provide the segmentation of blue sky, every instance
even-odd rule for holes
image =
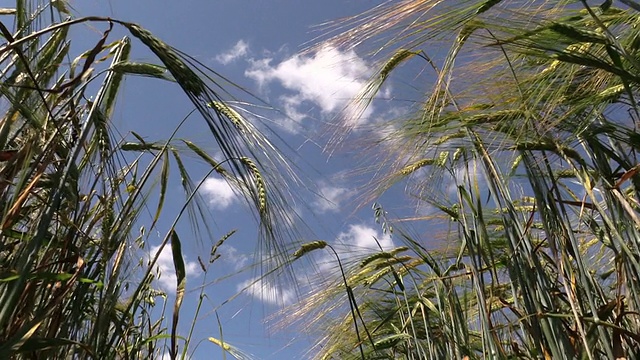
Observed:
[[[360,142],[347,142],[334,151],[324,149],[335,130],[330,124],[360,92],[374,70],[374,65],[364,53],[332,47],[321,47],[299,54],[328,29],[316,25],[359,13],[383,1],[297,1],[291,0],[247,1],[109,1],[86,0],[71,2],[78,15],[101,15],[138,23],[171,45],[192,56],[253,93],[280,111],[264,111],[257,107],[251,109],[265,118],[253,118],[260,129],[270,128],[281,138],[280,147],[296,166],[306,187],[295,188],[300,199],[293,207],[301,221],[293,224],[305,241],[320,239],[335,244],[342,257],[348,258],[352,252],[376,251],[376,240],[386,249],[398,245],[381,231],[374,221],[370,203],[357,198],[369,178],[357,168],[369,165],[370,155],[364,156]],[[189,223],[179,225],[188,271],[188,292],[181,317],[180,333],[187,333],[200,297],[200,285],[206,283],[204,300],[189,353],[191,359],[222,359],[222,353],[216,345],[200,340],[212,336],[220,339],[219,317],[225,341],[260,359],[305,359],[304,351],[313,343],[313,338],[302,334],[297,328],[273,329],[283,315],[278,311],[295,303],[308,284],[336,271],[329,253],[316,255],[318,265],[314,268],[296,267],[295,276],[300,285],[296,287],[286,281],[256,281],[259,270],[255,267],[257,239],[255,222],[246,207],[222,179],[211,176],[204,181],[201,191],[213,219],[214,239],[191,239]],[[113,123],[124,133],[134,131],[153,141],[166,139],[177,124],[194,107],[176,86],[148,79],[130,78],[126,83]],[[407,103],[379,101],[355,120],[359,126],[384,128],[382,121],[406,110]],[[203,122],[189,119],[179,132],[179,137],[189,139],[215,153],[215,149]],[[199,254],[205,259],[213,242],[232,229],[238,230],[220,249],[222,256],[205,277],[196,261]],[[419,211],[402,197],[400,188],[387,194],[379,201],[395,214],[413,216]],[[161,277],[157,285],[171,294],[175,281],[169,252],[164,252],[159,263]],[[384,88],[380,97],[398,99],[410,96],[410,87],[399,83]],[[158,63],[140,44],[134,42],[133,59]],[[190,173],[197,182],[207,171],[206,165],[188,160]],[[167,201],[177,206],[183,198],[176,184]],[[148,248],[154,249],[167,225],[148,239]],[[103,29],[96,24],[96,39],[86,39],[94,44]],[[121,29],[113,32],[119,35],[127,34]],[[168,309],[172,306],[170,295]]]

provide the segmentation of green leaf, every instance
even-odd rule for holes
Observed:
[[[172,229],[171,234],[171,247],[173,260],[177,283],[176,292],[176,298],[174,306],[173,320],[171,336],[171,354],[177,354],[176,334],[179,317],[179,313],[184,295],[186,284],[186,271],[181,249],[181,245],[180,240],[176,231]]]

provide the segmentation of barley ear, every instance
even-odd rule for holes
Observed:
[[[252,174],[256,184],[257,193],[259,210],[261,215],[266,214],[267,203],[267,199],[266,188],[264,180],[258,168],[252,160],[246,157],[241,157],[240,160],[248,169]]]
[[[325,248],[328,244],[324,241],[319,240],[317,241],[313,241],[308,243],[302,244],[300,248],[293,253],[293,258],[297,259],[306,254],[312,251]]]
[[[225,116],[230,120],[239,131],[244,132],[244,125],[243,118],[237,111],[230,107],[226,104],[222,102],[217,101],[213,101],[208,104],[208,106],[214,108],[216,111]]]
[[[412,173],[425,166],[431,165],[435,163],[437,161],[436,160],[432,158],[427,158],[429,159],[423,159],[416,162],[412,164],[405,166],[402,170],[401,168],[400,173],[404,176],[408,175]]]
[[[383,82],[388,77],[389,73],[393,70],[402,62],[413,56],[418,54],[418,52],[412,51],[405,49],[400,49],[384,64],[379,73],[380,78]]]
[[[152,33],[136,24],[130,23],[125,23],[124,26],[128,28],[132,35],[137,38],[147,46],[162,62],[180,85],[185,91],[192,94],[197,97],[205,93],[206,87],[203,81],[180,59],[175,51],[171,47],[161,40],[153,35]]]

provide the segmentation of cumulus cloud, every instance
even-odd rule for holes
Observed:
[[[295,299],[295,293],[293,289],[284,287],[273,283],[263,278],[254,278],[238,284],[237,291],[243,291],[247,294],[269,305],[279,305],[284,306],[292,304]]]
[[[339,187],[332,186],[324,183],[320,183],[319,192],[320,198],[313,202],[314,210],[320,213],[333,212],[337,212],[340,210],[340,206],[343,199],[349,194],[349,190],[347,188]]]
[[[344,231],[337,236],[333,243],[335,250],[342,261],[348,260],[363,255],[379,252],[381,246],[384,251],[390,250],[396,247],[391,237],[382,233],[371,227],[361,224],[352,224]],[[323,252],[318,261],[320,272],[329,272],[336,271],[337,265],[335,255],[331,252]]]
[[[306,103],[316,106],[323,115],[334,114],[347,108],[347,104],[362,92],[371,73],[371,67],[352,50],[343,51],[327,45],[311,55],[296,55],[276,64],[272,58],[252,60],[250,68],[245,71],[245,76],[254,80],[262,87],[274,82],[280,85],[291,93],[279,97],[289,118],[300,122],[305,116],[305,112],[301,110],[301,104]],[[363,117],[367,117],[371,110],[367,110]]]
[[[239,40],[232,48],[225,52],[216,56],[215,60],[224,65],[226,65],[238,59],[247,55],[249,48],[248,44],[243,40]]]
[[[225,179],[210,177],[204,181],[199,190],[211,206],[219,210],[225,209],[239,200],[235,192]]]
[[[174,268],[173,257],[170,245],[166,245],[163,249],[154,268],[158,272],[155,274],[160,276],[157,282],[161,289],[168,294],[174,294],[176,290],[177,278]],[[185,257],[185,268],[187,276],[187,280],[190,278],[199,276],[200,272],[198,262],[188,261]],[[150,258],[154,257],[157,252],[158,252],[159,246],[153,246],[150,251]]]
[[[239,252],[236,248],[230,245],[225,244],[224,246],[220,247],[219,252],[220,250],[221,258],[226,262],[232,264],[233,268],[237,271],[243,269],[248,263],[249,259],[247,255]]]
[[[349,225],[349,227],[347,231],[340,233],[337,237],[336,242],[343,245],[351,250],[365,252],[373,252],[380,251],[380,246],[385,250],[393,249],[395,246],[391,237],[387,234],[381,234],[376,229],[361,224]]]

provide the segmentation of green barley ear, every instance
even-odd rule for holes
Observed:
[[[258,198],[259,211],[262,216],[266,213],[267,205],[267,196],[265,183],[263,178],[258,168],[252,160],[246,157],[241,157],[240,160],[249,170],[255,180]]]
[[[476,125],[490,123],[494,123],[508,121],[512,121],[516,119],[522,118],[527,116],[527,112],[517,109],[512,110],[501,110],[490,113],[482,114],[477,114],[463,119],[464,125]]]
[[[110,69],[115,72],[126,74],[140,75],[145,76],[164,79],[167,70],[165,67],[154,64],[124,61],[112,65]]]
[[[449,156],[449,152],[447,151],[442,151],[438,156],[438,157],[435,163],[438,166],[445,166],[447,159],[448,161]]]
[[[183,89],[187,92],[192,94],[197,97],[205,93],[206,86],[202,80],[180,59],[175,51],[167,44],[153,35],[152,33],[136,24],[130,23],[123,23],[131,33],[135,37],[145,44],[159,58]]]
[[[494,6],[501,2],[501,0],[487,0],[477,9],[476,14],[481,14],[489,10]]]
[[[425,166],[431,165],[435,163],[437,159],[429,158],[427,159],[422,159],[412,164],[406,166],[402,169],[400,171],[401,174],[405,176],[410,174]]]
[[[244,123],[243,118],[237,111],[230,107],[226,104],[222,102],[217,101],[213,101],[208,104],[209,107],[214,108],[218,112],[227,117],[235,126],[239,131],[244,132]]]
[[[317,240],[319,241],[315,241],[303,244],[302,245],[299,249],[294,252],[293,255],[294,259],[297,259],[310,252],[318,249],[322,249],[326,247],[328,245],[326,241]]]
[[[434,146],[435,145],[440,145],[445,143],[449,141],[449,140],[463,138],[467,136],[464,132],[461,131],[450,134],[447,134],[440,137],[433,141]]]
[[[392,255],[391,257],[387,258],[383,257],[385,261],[382,261],[374,265],[373,266],[374,270],[379,270],[385,268],[387,268],[393,265],[404,263],[414,259],[412,256],[408,255],[400,256],[396,257]]]
[[[198,156],[211,166],[218,174],[225,176],[229,175],[228,171],[218,162],[215,160],[203,150],[191,141],[186,140],[182,140],[186,146]]]
[[[600,33],[579,28],[569,24],[565,23],[553,23],[549,28],[553,31],[559,34],[567,37],[578,42],[595,43],[607,44],[610,43],[607,38],[607,37]]]
[[[399,64],[412,57],[420,53],[419,52],[407,50],[408,49],[400,49],[385,63],[381,69],[379,74],[380,80],[384,82],[387,78],[390,72],[394,70]]]
[[[620,85],[615,85],[606,89],[602,91],[597,95],[598,99],[604,102],[610,101],[614,101],[620,97],[625,90],[625,86],[622,84],[618,84]]]
[[[220,246],[222,246],[224,242],[234,234],[236,233],[237,229],[233,229],[224,235],[218,241],[212,248],[210,254],[210,262],[211,264],[216,257],[216,256],[220,256],[217,252]]]
[[[218,339],[213,337],[209,337],[208,340],[212,343],[220,347],[224,352],[224,354],[229,353],[233,358],[238,359],[252,359],[252,357],[246,354],[239,349],[235,346],[231,345],[222,339]]]
[[[164,149],[165,145],[160,144],[156,143],[140,143],[130,142],[126,142],[121,145],[120,144],[120,149],[124,151],[148,151],[155,150],[159,151]]]
[[[361,268],[366,266],[374,261],[375,261],[379,259],[389,259],[393,257],[393,254],[392,254],[388,252],[380,252],[371,255],[361,260],[360,265]]]
[[[374,344],[374,349],[379,350],[387,349],[395,347],[400,343],[405,341],[409,341],[413,339],[410,335],[404,333],[395,334],[386,336],[378,340]]]

